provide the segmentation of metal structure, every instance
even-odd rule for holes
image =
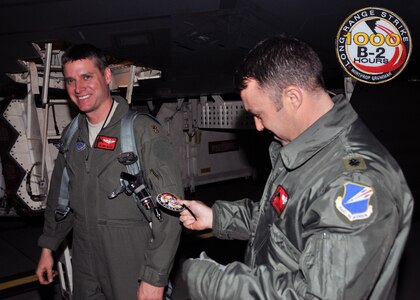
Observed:
[[[253,129],[254,126],[249,114],[244,111],[241,101],[225,100],[219,95],[212,96],[202,96],[198,98],[181,98],[174,102],[163,103],[156,117],[158,118],[177,150],[180,160],[184,187],[194,191],[194,186],[241,177],[255,177],[255,171],[245,153],[251,148],[240,141],[246,139],[249,132],[245,129]]]

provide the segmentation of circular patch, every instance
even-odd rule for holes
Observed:
[[[352,77],[360,81],[371,84],[376,84],[385,82],[394,78],[404,69],[407,64],[412,51],[412,40],[408,28],[402,19],[394,13],[386,9],[374,7],[367,7],[351,14],[343,23],[338,32],[336,40],[336,52],[339,62],[347,73]]]
[[[184,206],[178,202],[179,198],[176,196],[170,193],[162,193],[158,195],[157,194],[156,200],[157,198],[157,203],[167,209],[172,210],[170,211],[180,212],[184,210],[186,206]]]

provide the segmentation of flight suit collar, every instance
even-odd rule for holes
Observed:
[[[343,95],[333,97],[334,107],[312,125],[294,140],[289,143],[285,146],[279,149],[281,158],[285,167],[289,169],[295,169],[303,164],[331,142],[336,137],[359,117],[357,114],[348,102],[347,98]],[[278,145],[271,147],[274,150],[279,147]]]
[[[120,122],[121,118],[124,116],[129,109],[129,106],[126,100],[120,96],[112,96],[113,99],[118,105],[111,119],[107,125],[104,127],[110,127],[114,125],[115,123]],[[79,130],[86,131],[87,129],[86,122],[87,122],[85,113],[81,115],[84,117],[80,118],[79,119]]]
[[[106,126],[112,126],[116,123],[119,122],[129,109],[129,106],[126,100],[120,96],[113,96],[113,100],[118,103],[118,105],[115,112],[112,117],[108,125]]]

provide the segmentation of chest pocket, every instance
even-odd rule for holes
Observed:
[[[289,241],[285,235],[278,227],[273,225],[270,229],[270,236],[269,240],[267,244],[267,256],[269,261],[267,263],[271,265],[275,270],[284,270],[285,268],[290,271],[298,270],[299,266],[299,260],[302,253]]]

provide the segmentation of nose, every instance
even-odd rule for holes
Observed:
[[[261,120],[261,119],[258,118],[254,116],[254,120],[255,126],[258,131],[263,131],[265,128]]]
[[[74,90],[76,94],[81,93],[79,92],[83,91],[84,87],[84,83],[83,85],[82,81],[78,80],[75,80],[74,85]]]

